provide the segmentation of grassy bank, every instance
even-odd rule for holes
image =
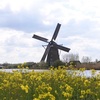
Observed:
[[[76,74],[76,71],[70,72],[66,72],[65,68],[61,68],[60,67],[57,69],[53,69],[52,67],[50,71],[42,72],[37,72],[31,71],[33,72],[28,72],[22,73],[21,69],[20,72],[16,71],[12,73],[0,72],[0,99],[3,100],[100,100],[100,74],[99,74],[96,76],[94,76],[95,72],[95,70],[91,70],[92,72],[92,77],[90,78],[85,77],[84,75],[80,76],[79,77],[80,72],[78,72],[78,74]],[[84,71],[84,69],[80,69],[80,71]]]

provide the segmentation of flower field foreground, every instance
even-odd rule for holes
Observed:
[[[80,69],[80,73],[79,70],[76,74],[76,71],[71,71],[73,72],[66,71],[66,68],[62,68],[58,67],[60,68],[56,69],[51,68],[51,70],[44,72],[35,72],[33,71],[29,72],[27,71],[23,73],[22,71],[14,71],[13,73],[1,72],[0,73],[0,100],[100,100],[100,74],[94,76],[95,72],[95,70],[91,70],[92,72],[92,77],[90,78],[85,77],[84,74],[80,76],[79,74],[84,71],[84,69]]]

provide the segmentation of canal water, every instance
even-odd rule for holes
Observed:
[[[19,71],[25,72],[29,72],[33,70],[29,69],[24,69],[23,71],[19,69],[0,69],[0,71],[9,72],[13,73],[11,72],[16,71],[18,70]],[[84,76],[89,77],[93,76],[92,75],[92,74],[91,70],[85,70],[84,72],[80,72],[80,75],[83,75],[84,73]],[[50,71],[48,70],[36,69],[33,71],[38,72],[39,72]],[[100,70],[96,70],[95,75],[99,74],[100,72]],[[80,71],[72,70],[66,70],[69,72],[75,71],[78,72]]]

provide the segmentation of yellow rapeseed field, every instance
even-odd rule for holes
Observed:
[[[15,71],[12,73],[4,72],[0,72],[0,100],[100,100],[100,74],[94,76],[95,74],[95,70],[91,70],[92,72],[92,76],[91,78],[87,78],[83,73],[80,77],[80,72],[84,72],[85,69],[82,69],[81,67],[80,71],[76,72],[77,71],[67,71],[67,68],[60,68],[60,66],[57,70],[57,68],[52,68],[48,71],[42,72],[34,72],[34,70],[30,72],[27,71],[23,73],[22,69],[19,70],[21,71]],[[19,68],[22,66],[18,66]],[[74,70],[73,68],[72,70]]]

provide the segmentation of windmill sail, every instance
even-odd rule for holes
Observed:
[[[50,47],[49,43],[45,51],[41,60],[42,61],[44,61],[46,57],[49,52],[50,48]]]
[[[32,38],[34,38],[40,40],[44,42],[47,42],[48,44],[48,39],[35,35],[34,34]]]
[[[59,45],[56,44],[56,47],[61,50],[68,52],[69,52],[70,48],[69,48]]]
[[[62,25],[58,23],[54,33],[52,39],[53,40],[54,39],[55,40],[58,34],[59,30],[61,26]]]

